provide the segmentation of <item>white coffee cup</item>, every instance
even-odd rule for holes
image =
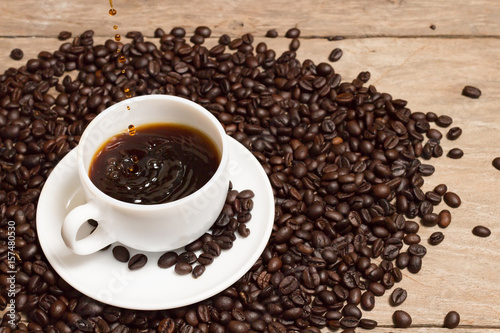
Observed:
[[[65,218],[61,231],[62,238],[68,247],[76,253],[83,255],[93,253],[112,243],[117,242],[141,251],[166,251],[179,248],[195,240],[209,229],[220,213],[224,204],[229,184],[229,178],[227,170],[228,160],[228,148],[227,137],[224,130],[216,118],[200,105],[183,98],[163,95],[150,95],[131,98],[111,106],[94,118],[84,131],[77,148],[77,161],[80,183],[84,191],[87,203],[73,209]],[[175,201],[158,204],[146,205],[124,202],[108,196],[96,187],[89,177],[89,168],[94,155],[108,139],[127,129],[129,125],[138,126],[156,123],[171,123],[187,125],[201,131],[213,141],[221,156],[218,168],[213,176],[204,186],[187,196]],[[94,232],[82,239],[77,238],[78,230],[89,219],[93,219],[99,223]]]

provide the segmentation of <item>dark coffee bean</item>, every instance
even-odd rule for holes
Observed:
[[[451,222],[451,213],[447,210],[442,210],[439,214],[439,220],[438,224],[441,228],[445,228],[448,227]]]
[[[437,245],[441,243],[444,239],[444,234],[441,232],[435,232],[431,234],[428,241],[430,245]]]
[[[157,263],[160,268],[168,268],[174,266],[177,262],[177,260],[178,256],[176,252],[170,251],[169,251],[160,256]]]
[[[180,275],[186,275],[192,272],[193,268],[192,268],[191,264],[190,264],[186,262],[178,262],[175,266],[175,272]]]
[[[342,57],[343,53],[344,52],[340,49],[338,48],[334,48],[336,49],[332,50],[328,58],[329,61],[333,62],[337,62]]]
[[[186,32],[184,28],[180,27],[175,27],[171,29],[170,34],[176,37],[177,38],[183,38],[186,34]]]
[[[21,60],[23,58],[24,54],[22,50],[18,48],[16,48],[11,51],[10,56],[13,60]]]
[[[195,29],[195,34],[197,34],[205,38],[209,38],[211,34],[211,29],[206,26],[200,26]]]
[[[395,288],[390,297],[391,304],[394,306],[398,306],[400,305],[406,300],[407,296],[407,292],[405,289],[401,288]]]
[[[476,99],[480,97],[481,95],[481,90],[478,89],[478,88],[471,86],[465,86],[462,91],[462,95],[463,95],[470,98]]]
[[[417,256],[411,256],[409,260],[407,268],[408,268],[408,271],[414,274],[418,273],[421,269],[422,265],[422,261],[421,257]]]
[[[361,301],[361,306],[364,310],[369,311],[370,311],[374,308],[375,304],[375,299],[374,294],[370,291],[366,291],[362,294]]]
[[[444,323],[443,325],[445,328],[452,329],[456,328],[459,325],[460,321],[460,315],[455,311],[451,311],[447,313],[444,319]]]
[[[58,36],[58,38],[60,41],[64,41],[70,38],[71,38],[72,34],[71,32],[65,31],[61,31]]]
[[[484,238],[488,237],[491,235],[491,231],[489,228],[482,226],[476,226],[472,229],[472,233],[476,236]]]
[[[203,265],[197,265],[193,268],[192,272],[192,276],[195,278],[197,278],[201,276],[205,271],[205,266]]]
[[[286,38],[298,38],[300,35],[300,30],[296,28],[292,28],[288,30],[285,35]]]
[[[265,36],[269,38],[274,38],[278,37],[278,34],[276,30],[274,29],[272,29],[267,31]]]
[[[289,50],[293,51],[297,51],[299,49],[300,45],[300,41],[296,38],[294,38],[289,45]]]
[[[352,317],[346,316],[348,317],[343,317],[340,321],[340,323],[341,327],[346,328],[353,328],[357,327],[359,323],[359,319],[354,317]]]
[[[456,159],[460,159],[464,154],[462,150],[458,148],[454,148],[450,150],[447,155],[449,158]]]
[[[444,128],[449,127],[452,123],[453,121],[451,117],[444,115],[442,115],[437,118],[435,122],[437,126],[444,127]]]
[[[411,316],[406,312],[401,310],[398,310],[394,312],[392,317],[394,325],[397,328],[407,328],[411,326],[412,320]]]
[[[461,200],[459,196],[453,192],[447,192],[444,196],[443,198],[445,202],[449,207],[454,208],[458,208],[461,204]]]
[[[498,158],[493,159],[492,164],[497,170],[500,170],[500,157],[496,157]]]
[[[457,127],[453,127],[447,132],[447,136],[446,134],[448,140],[455,140],[459,138],[461,136],[462,132],[461,128]]]
[[[115,259],[121,262],[128,262],[130,258],[130,254],[128,250],[124,247],[119,245],[113,248],[112,252]]]
[[[364,329],[369,330],[374,329],[376,328],[378,324],[377,321],[369,319],[362,318],[359,322],[359,324],[358,326]]]
[[[148,260],[147,256],[139,253],[131,257],[128,263],[128,268],[131,270],[136,270],[141,268],[144,267]]]

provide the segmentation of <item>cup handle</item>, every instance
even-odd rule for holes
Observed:
[[[98,251],[115,241],[105,228],[100,225],[88,236],[79,240],[76,239],[77,233],[81,226],[89,219],[93,219],[97,221],[101,221],[103,216],[101,210],[95,202],[91,201],[83,205],[77,207],[70,211],[64,220],[61,231],[61,235],[66,245],[75,253],[81,255],[87,255]]]

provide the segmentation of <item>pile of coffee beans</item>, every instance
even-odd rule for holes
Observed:
[[[155,32],[156,39],[146,40],[140,32],[129,32],[130,44],[107,40],[103,46],[94,44],[93,31],[87,31],[60,46],[55,52],[43,51],[20,68],[9,68],[0,77],[0,279],[2,287],[0,308],[8,305],[8,222],[15,221],[15,314],[13,319],[6,313],[1,324],[3,332],[37,330],[48,332],[92,331],[111,332],[320,332],[321,328],[353,330],[357,327],[374,328],[378,322],[362,317],[375,306],[375,300],[402,279],[404,268],[413,274],[420,271],[426,251],[418,234],[421,219],[427,225],[449,226],[452,218],[448,210],[437,212],[434,207],[443,200],[452,207],[460,206],[460,198],[441,184],[431,191],[423,191],[424,178],[433,174],[434,167],[419,160],[442,156],[441,132],[430,125],[446,127],[451,124],[451,117],[439,117],[434,113],[411,112],[405,100],[397,99],[367,84],[370,72],[362,72],[352,81],[344,82],[330,64],[296,59],[297,42],[280,55],[262,42],[255,45],[251,33],[236,39],[222,35],[217,45],[207,48],[202,45],[211,30],[203,26],[189,41],[183,28],[174,28],[168,33],[159,28]],[[109,106],[126,98],[125,89],[133,95],[166,94],[184,97],[202,105],[216,116],[228,134],[248,148],[261,163],[273,187],[276,211],[272,235],[260,258],[240,280],[216,296],[190,306],[162,311],[138,311],[106,305],[82,295],[60,278],[46,260],[38,242],[35,221],[36,204],[43,184],[60,159],[76,146],[85,127],[99,113]],[[393,319],[398,327],[408,326],[412,317],[399,312]],[[299,36],[296,30],[289,35],[293,40]],[[134,259],[134,265],[145,260],[139,257]],[[125,56],[125,63],[118,60],[119,54]]]
[[[186,246],[178,253],[174,251],[170,251],[163,254],[158,261],[158,267],[165,269],[175,266],[175,272],[180,275],[184,275],[191,274],[195,279],[203,274],[207,266],[213,263],[215,259],[221,255],[222,251],[231,249],[236,238],[237,233],[240,237],[245,238],[251,234],[248,225],[252,217],[251,213],[254,204],[252,198],[255,196],[252,190],[247,189],[240,192],[232,188],[232,183],[230,183],[229,189],[223,209],[218,217],[208,232]],[[131,257],[128,248],[118,245],[113,247],[112,253],[115,259],[121,262],[128,263],[129,270],[136,270],[145,266],[148,261],[148,257],[144,254],[139,253]]]

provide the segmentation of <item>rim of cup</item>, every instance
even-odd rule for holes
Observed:
[[[180,97],[168,95],[148,95],[129,98],[117,103],[109,107],[96,116],[87,126],[80,139],[77,149],[77,154],[78,170],[80,177],[88,188],[95,194],[97,199],[102,200],[111,205],[119,206],[123,209],[146,211],[152,211],[160,208],[163,209],[168,206],[175,207],[183,204],[199,194],[203,189],[208,187],[218,179],[225,170],[225,166],[228,161],[228,149],[227,136],[222,126],[215,116],[202,106],[187,99]],[[114,198],[101,191],[91,180],[83,161],[83,150],[88,137],[91,130],[98,125],[100,121],[117,108],[123,108],[127,111],[127,107],[134,103],[141,103],[142,100],[150,100],[153,99],[171,101],[175,101],[179,103],[187,104],[191,107],[196,109],[205,116],[210,123],[215,126],[221,138],[220,159],[217,170],[207,183],[192,193],[182,198],[170,202],[155,204],[142,204],[125,202]],[[98,143],[102,146],[107,140],[120,133],[114,133]],[[201,128],[195,128],[201,131],[211,139]],[[169,123],[168,118],[163,121],[158,122]],[[94,155],[98,148],[93,151]]]

